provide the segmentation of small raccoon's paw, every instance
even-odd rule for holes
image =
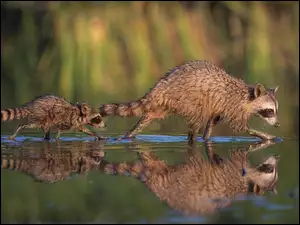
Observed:
[[[116,139],[117,141],[126,140],[132,140],[136,138],[134,137],[129,137],[131,136],[127,137],[129,136],[124,136],[120,137]]]
[[[11,135],[13,136],[9,136],[8,139],[14,141],[15,141],[15,137],[17,136]]]
[[[100,136],[96,136],[95,139],[97,141],[105,140],[110,139],[108,137]]]

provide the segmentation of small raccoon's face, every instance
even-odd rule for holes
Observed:
[[[90,117],[90,122],[88,124],[94,127],[101,128],[106,128],[106,125],[102,119],[101,115],[99,114],[101,113],[95,113],[94,115]]]
[[[276,194],[276,190],[275,188],[278,178],[278,171],[277,166],[279,159],[279,155],[274,155],[269,157],[263,162],[263,163],[259,165],[248,174],[249,178],[253,181],[254,184],[258,185],[261,189],[275,192]]]
[[[105,128],[106,126],[106,125],[103,121],[101,116],[99,112],[97,112],[91,107],[86,103],[77,103],[78,108],[79,106],[81,116],[82,118],[83,123],[90,125],[94,127],[101,128]]]
[[[251,103],[252,109],[254,113],[266,121],[271,125],[277,127],[281,126],[280,125],[278,121],[277,115],[278,113],[278,102],[275,96],[275,94],[278,89],[278,87],[277,87],[273,89],[267,89],[267,90],[260,84],[258,84],[254,89],[254,99]]]

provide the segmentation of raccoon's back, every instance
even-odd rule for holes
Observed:
[[[227,74],[224,70],[208,61],[194,60],[178,66],[166,73],[147,94],[147,99],[152,99],[160,104],[172,104],[176,107],[176,103],[182,102],[191,105],[203,102],[213,95],[217,95],[220,92],[219,97],[227,93],[229,88],[238,90],[243,89],[248,86],[241,80],[233,77]],[[181,107],[183,105],[177,104]]]
[[[25,105],[32,107],[31,108],[38,110],[39,109],[47,110],[51,110],[55,105],[58,109],[60,107],[64,108],[73,106],[72,105],[72,104],[62,97],[60,97],[52,95],[45,95],[36,98],[30,102]]]
[[[215,81],[224,81],[224,77],[226,80],[227,73],[222,69],[213,64],[208,61],[195,60],[193,61],[189,61],[183,64],[177,66],[167,72],[154,86],[151,90],[151,92],[161,91],[165,90],[165,92],[171,91],[172,89],[176,88],[178,89],[183,87],[198,88],[204,84],[210,83],[211,85]]]
[[[45,95],[35,99],[26,105],[30,108],[30,109],[32,113],[31,117],[37,119],[42,119],[46,117],[48,117],[54,119],[59,119],[63,120],[67,119],[69,114],[73,111],[74,108],[73,105],[63,98],[52,95]]]

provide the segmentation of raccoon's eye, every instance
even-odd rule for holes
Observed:
[[[98,116],[96,117],[95,117],[92,119],[91,120],[92,123],[99,124],[102,120],[103,119],[99,116]]]
[[[260,110],[258,113],[264,117],[273,117],[274,116],[274,112],[273,109],[263,109],[265,110]]]
[[[264,164],[258,168],[258,171],[266,173],[273,173],[274,169],[274,166],[270,164]]]

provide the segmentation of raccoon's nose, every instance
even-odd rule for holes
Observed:
[[[107,128],[107,126],[105,122],[104,124],[103,120],[100,125],[101,128]]]
[[[280,127],[280,123],[278,122],[276,123],[275,123],[274,127]]]

